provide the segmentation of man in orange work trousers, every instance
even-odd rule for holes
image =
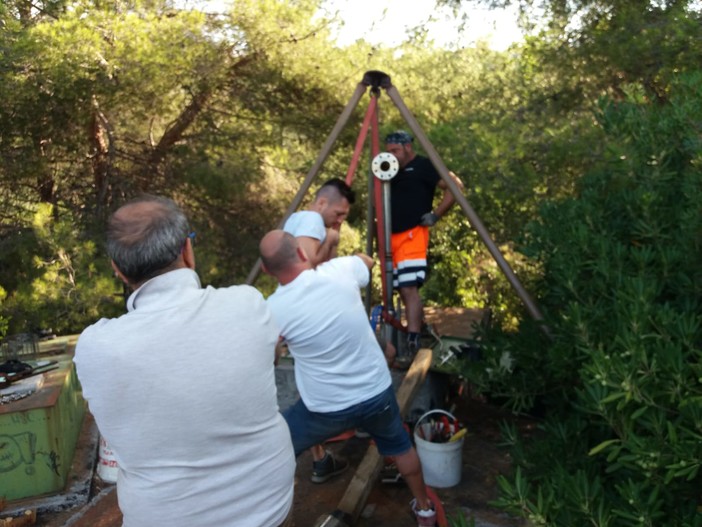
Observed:
[[[386,150],[397,158],[400,168],[398,174],[391,179],[391,223],[392,227],[391,246],[393,258],[393,287],[399,290],[400,296],[405,307],[408,334],[406,347],[398,346],[398,361],[409,365],[419,347],[419,336],[423,320],[423,305],[419,290],[426,278],[427,264],[427,252],[429,241],[429,227],[434,226],[441,217],[451,208],[455,200],[447,185],[429,159],[413,152],[413,137],[405,131],[395,131],[385,138]],[[434,195],[437,186],[443,190],[443,196],[437,207],[433,208]],[[448,172],[458,186],[462,190],[464,185],[453,172]]]

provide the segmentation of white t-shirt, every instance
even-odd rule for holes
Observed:
[[[376,396],[391,385],[391,378],[384,356],[369,322],[358,288],[368,284],[369,272],[363,261],[355,256],[336,258],[321,264],[316,269],[304,271],[289,284],[282,285],[266,300],[294,359],[296,385],[301,397],[309,410],[323,413],[342,410]]]
[[[303,210],[292,214],[284,224],[283,230],[291,234],[296,237],[304,236],[316,239],[323,243],[326,238],[326,229],[322,215],[314,211]]]
[[[79,338],[74,359],[83,391],[101,433],[112,449],[119,467],[117,493],[125,527],[169,526],[276,527],[283,522],[292,504],[295,464],[289,429],[278,410],[274,368],[274,348],[278,333],[269,310],[258,290],[251,287],[202,288],[196,272],[181,268],[149,280],[128,298],[128,313],[116,319],[103,319],[86,329]]]

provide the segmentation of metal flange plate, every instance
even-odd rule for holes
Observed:
[[[393,154],[386,152],[382,152],[375,156],[371,163],[371,169],[375,177],[383,181],[389,181],[399,172],[399,163],[397,159]]]

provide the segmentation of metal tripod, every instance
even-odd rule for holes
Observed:
[[[379,145],[377,121],[377,99],[381,89],[385,90],[388,96],[398,109],[417,140],[424,150],[471,224],[534,320],[543,322],[543,315],[521,283],[490,236],[481,220],[450,176],[447,168],[420,126],[417,120],[404,103],[397,89],[392,85],[390,77],[381,71],[367,71],[356,88],[349,102],[343,110],[298,192],[288,207],[277,228],[281,228],[289,216],[297,209],[328,156],[334,144],[366,90],[371,87],[371,103],[366,114],[366,121],[376,119],[375,124],[372,128],[371,152],[374,158],[379,152]],[[347,174],[347,183],[351,184],[349,178],[353,176],[367,128],[365,123],[357,142],[356,153]],[[259,258],[246,279],[246,284],[253,284],[260,271],[261,263]],[[369,213],[368,244],[369,255],[372,252],[372,226],[374,218]],[[376,195],[376,212],[380,213],[377,188],[370,181],[369,195]],[[388,281],[388,270],[387,259],[390,252],[386,246],[385,255],[384,281]],[[385,301],[392,305],[392,289],[384,283],[384,290],[390,290],[385,295]],[[388,236],[378,234],[378,243],[385,245]],[[390,255],[390,275],[389,284],[392,285],[392,260]],[[542,324],[543,329],[548,335],[548,329]],[[366,301],[369,302],[370,295],[366,295]]]

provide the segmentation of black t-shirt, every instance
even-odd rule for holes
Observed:
[[[407,166],[400,170],[396,176],[391,179],[390,196],[392,232],[397,233],[406,231],[419,225],[422,215],[432,210],[434,194],[440,175],[428,158],[417,155]]]

